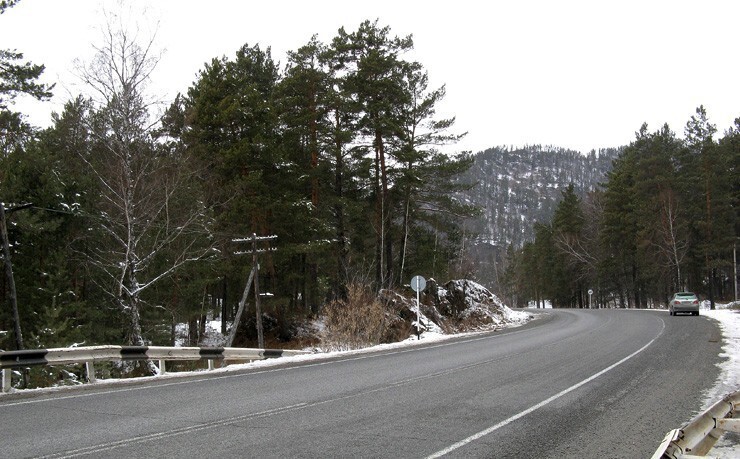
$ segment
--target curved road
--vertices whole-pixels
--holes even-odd
[[[668,431],[688,421],[703,406],[702,390],[711,387],[717,378],[721,339],[717,324],[705,317],[671,316],[664,312],[624,310],[552,310],[537,312],[538,319],[522,327],[427,345],[233,373],[161,380],[133,385],[95,386],[38,395],[4,395],[0,399],[0,457],[334,457],[594,457],[627,458],[650,457]]]

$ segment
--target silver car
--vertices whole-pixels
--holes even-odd
[[[698,298],[694,293],[688,292],[678,292],[671,298],[669,306],[669,314],[673,316],[679,313],[690,313],[693,315],[699,315],[699,309],[700,303]]]

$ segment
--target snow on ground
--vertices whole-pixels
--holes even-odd
[[[704,409],[708,408],[728,394],[740,390],[740,309],[736,309],[740,304],[735,302],[735,309],[730,309],[731,305],[716,305],[716,310],[709,310],[707,306],[701,310],[701,314],[718,321],[723,334],[723,351],[720,355],[726,359],[720,366],[720,377],[715,386],[706,392]],[[708,457],[723,459],[740,458],[740,434],[726,433],[709,453]]]
[[[728,360],[720,365],[721,373],[720,378],[715,387],[711,389],[707,392],[707,407],[717,400],[730,393],[740,390],[740,309],[729,309],[727,305],[717,305],[717,309],[713,310],[706,309],[702,309],[701,314],[718,321],[723,334],[723,353],[720,355]]]
[[[552,303],[548,300],[544,300],[540,305],[544,307],[538,307],[538,306],[537,302],[533,301],[529,302],[527,307],[531,309],[552,309]]]

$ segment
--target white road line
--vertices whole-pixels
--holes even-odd
[[[653,344],[662,334],[665,329],[665,323],[661,318],[662,328],[658,335],[641,348],[621,360],[572,386],[515,415],[488,428],[462,440],[444,449],[427,456],[427,459],[439,458],[452,452],[470,443],[490,434],[539,409],[594,380],[636,356]]]
[[[223,426],[242,421],[270,416],[272,415],[281,414],[305,407],[305,403],[298,404],[257,413],[249,414],[221,420],[179,428],[164,432],[160,432],[144,435],[137,437],[81,448],[43,456],[40,458],[49,459],[64,459],[105,452],[118,448],[134,444],[203,430]]]

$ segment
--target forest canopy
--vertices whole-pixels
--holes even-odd
[[[710,302],[712,309],[717,299],[730,300],[734,297],[736,269],[735,250],[740,227],[739,208],[740,119],[719,139],[704,107],[700,106],[686,124],[684,130],[685,138],[680,140],[667,124],[651,133],[645,123],[636,134],[635,140],[620,153],[600,188],[581,197],[572,186],[562,191],[562,197],[551,220],[535,225],[535,238],[517,249],[510,249],[505,290],[514,303],[524,305],[532,302],[541,307],[547,300],[555,307],[589,307],[589,300],[594,307],[663,307],[674,292],[693,291]]]
[[[437,149],[463,137],[453,131],[454,119],[438,119],[435,108],[445,95],[445,87],[431,88],[423,64],[403,58],[413,47],[412,36],[395,37],[389,28],[367,20],[352,32],[341,28],[328,44],[313,36],[305,45],[289,53],[284,67],[274,61],[269,47],[246,43],[231,57],[213,57],[159,118],[146,84],[158,61],[155,41],[142,42],[110,23],[92,61],[79,65],[77,72],[89,92],[70,99],[45,130],[31,129],[7,102],[0,106],[3,140],[0,146],[0,200],[7,209],[23,203],[31,206],[8,215],[7,247],[15,288],[11,294],[8,275],[0,281],[3,304],[16,297],[19,315],[16,320],[8,307],[0,310],[0,349],[19,348],[12,329],[21,323],[27,347],[55,347],[76,344],[173,344],[175,324],[188,323],[190,344],[198,344],[207,316],[220,316],[225,331],[234,315],[253,264],[250,245],[235,240],[260,236],[259,283],[271,295],[264,305],[278,337],[288,337],[293,319],[316,316],[326,302],[345,297],[350,283],[371,286],[375,291],[402,286],[418,271],[448,278],[460,253],[459,221],[475,211],[455,196],[470,185],[454,179],[471,165],[470,154],[443,154]],[[35,83],[44,67],[24,64],[11,76],[1,75],[2,101],[10,101],[17,90],[42,98],[52,89]],[[255,338],[249,326],[240,335],[243,344]],[[23,57],[3,52],[3,62]]]

